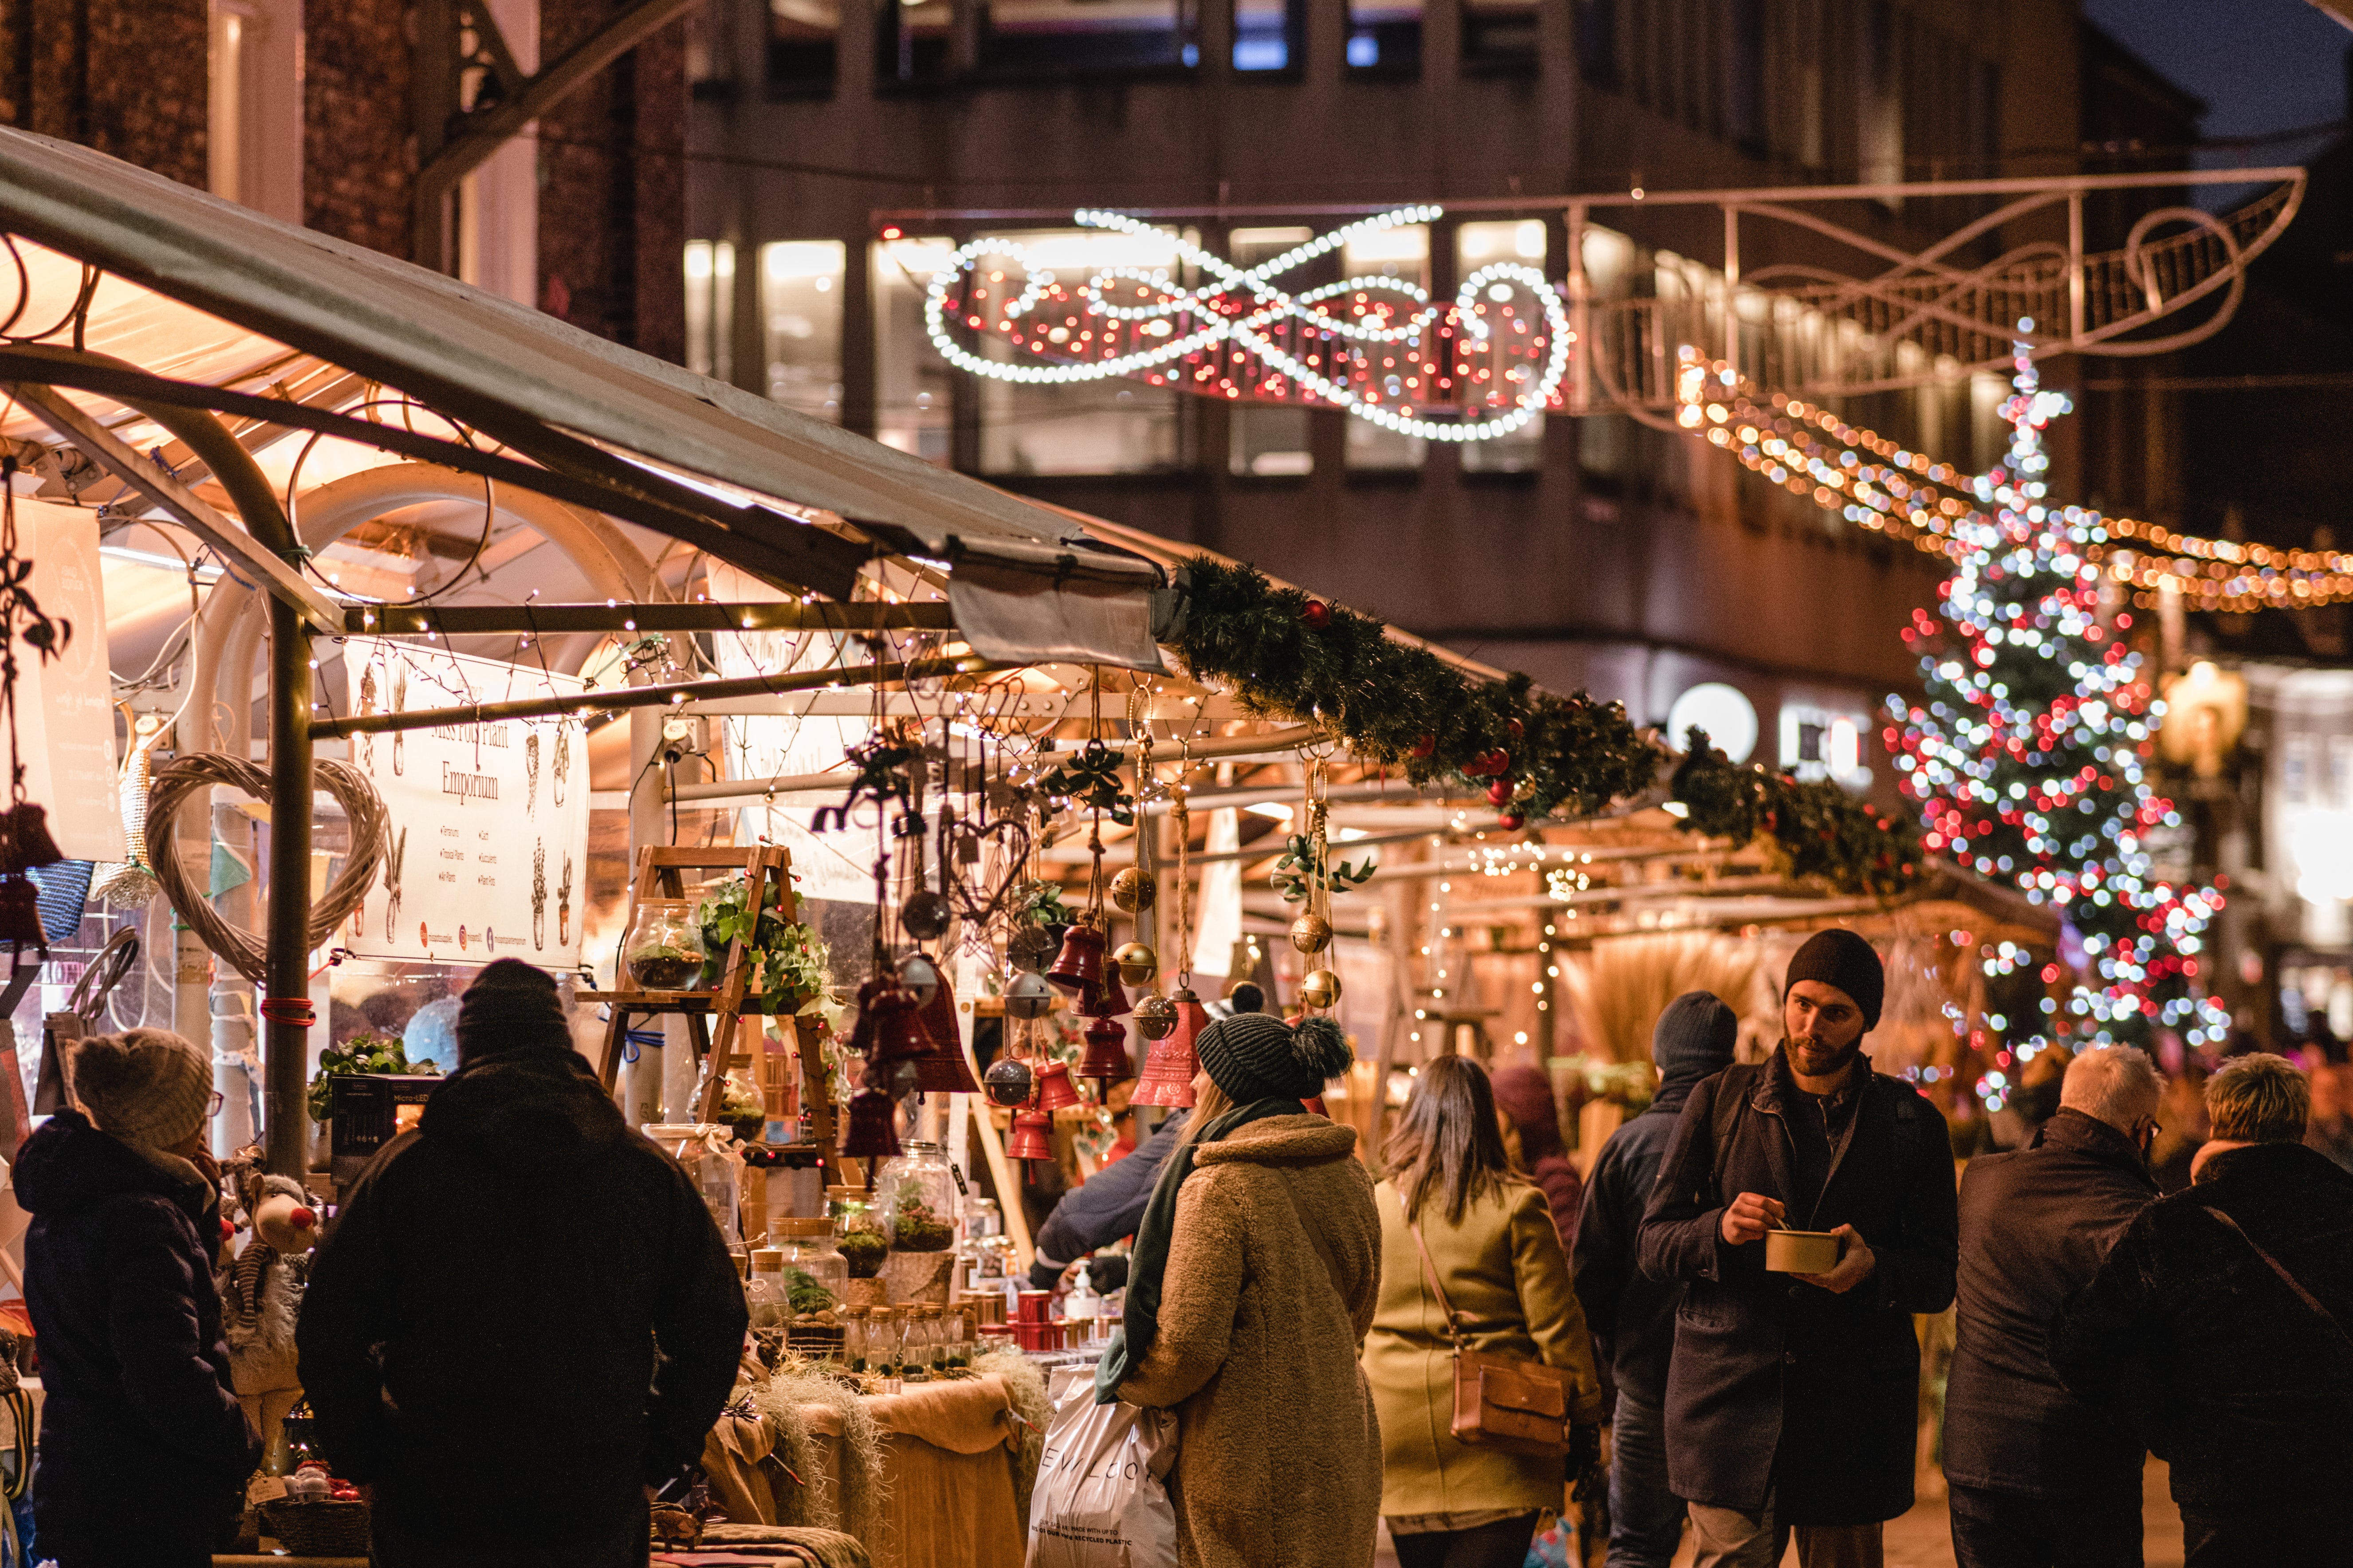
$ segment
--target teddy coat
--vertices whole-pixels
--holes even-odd
[[[1453,1392],[1452,1344],[1444,1315],[1427,1286],[1398,1191],[1386,1181],[1375,1192],[1382,1226],[1381,1292],[1363,1361],[1380,1421],[1384,1458],[1381,1512],[1388,1517],[1558,1510],[1563,1500],[1564,1462],[1462,1444],[1451,1435]],[[1423,1208],[1419,1227],[1451,1305],[1466,1322],[1465,1349],[1552,1365],[1570,1374],[1569,1414],[1577,1422],[1598,1425],[1604,1418],[1589,1337],[1544,1190],[1514,1181],[1467,1205],[1461,1224],[1449,1223],[1443,1202],[1434,1196]]]
[[[1176,1411],[1179,1435],[1172,1492],[1184,1568],[1316,1568],[1371,1562],[1381,1489],[1381,1443],[1372,1399],[1356,1358],[1372,1320],[1381,1276],[1380,1237],[1369,1175],[1354,1157],[1356,1130],[1306,1114],[1260,1119],[1196,1150],[1196,1168],[1179,1191],[1155,1341],[1117,1391],[1124,1401]]]

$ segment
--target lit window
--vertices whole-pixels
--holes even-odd
[[[839,240],[776,242],[761,247],[760,300],[765,342],[767,396],[798,411],[838,424],[841,416],[842,374],[841,342],[846,247]]]
[[[877,414],[876,437],[885,444],[944,467],[951,458],[951,384],[949,369],[928,342],[923,321],[924,290],[931,278],[948,263],[955,244],[945,237],[913,237],[878,242],[872,248]]]
[[[1363,232],[1345,242],[1340,251],[1343,279],[1396,279],[1403,287],[1383,297],[1405,309],[1417,294],[1426,297],[1430,280],[1430,233],[1426,225],[1408,225]],[[1426,457],[1427,440],[1382,427],[1365,419],[1351,417],[1346,426],[1346,467],[1353,471],[1411,470],[1420,468]],[[1434,335],[1426,333],[1419,343],[1401,340],[1393,346],[1397,352],[1377,354],[1378,368],[1392,374],[1375,387],[1387,398],[1418,403],[1424,401],[1408,383],[1421,379],[1423,349],[1435,344]]]
[[[1191,9],[1173,0],[994,0],[986,7],[980,61],[985,68],[1023,71],[1091,71],[1198,65],[1199,50],[1192,36]]]
[[[1483,268],[1497,264],[1522,264],[1543,270],[1547,254],[1547,230],[1542,219],[1464,222],[1457,231],[1457,278],[1467,279]],[[1519,429],[1492,440],[1468,443],[1462,448],[1462,467],[1466,472],[1523,472],[1542,467],[1544,421],[1541,416]],[[1504,378],[1515,373],[1531,377],[1540,374],[1543,365],[1531,351],[1514,351],[1514,342],[1537,341],[1534,330],[1517,336],[1508,331],[1495,332],[1493,341],[1504,346],[1501,353],[1477,357],[1474,372]],[[1525,291],[1504,288],[1501,298],[1473,302],[1494,311],[1534,312],[1539,304]],[[1544,318],[1536,314],[1529,323],[1531,329],[1541,327]]]
[[[733,299],[734,270],[734,247],[731,243],[692,239],[684,246],[683,267],[685,285],[684,312],[687,369],[726,382],[733,377]]]
[[[767,76],[772,89],[797,93],[828,92],[833,86],[840,17],[838,0],[768,0]],[[713,5],[697,8],[719,14],[726,8]]]

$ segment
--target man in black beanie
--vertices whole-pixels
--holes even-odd
[[[383,1568],[636,1567],[649,1561],[648,1492],[696,1458],[733,1384],[748,1315],[735,1268],[702,1196],[673,1159],[629,1126],[575,1048],[555,982],[527,963],[502,959],[484,968],[460,1002],[459,1069],[434,1091],[416,1128],[385,1146],[345,1194],[317,1253],[298,1330],[301,1377],[335,1473],[375,1487],[374,1561]]]
[[[1683,1106],[1644,1215],[1639,1251],[1645,1274],[1684,1286],[1666,1390],[1666,1444],[1672,1489],[1688,1501],[1700,1568],[1763,1568],[1778,1561],[1794,1532],[1802,1568],[1880,1568],[1883,1524],[1912,1506],[1917,1368],[1912,1314],[1941,1312],[1955,1297],[1957,1194],[1944,1119],[1904,1080],[1874,1072],[1860,1047],[1879,1018],[1885,984],[1877,953],[1855,932],[1832,928],[1810,937],[1791,961],[1784,985],[1782,1042],[1765,1064],[1732,1066],[1697,1087]],[[1765,1236],[1782,1228],[1835,1235],[1841,1255],[1828,1273],[1767,1272]]]

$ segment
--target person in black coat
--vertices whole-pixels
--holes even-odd
[[[1860,1042],[1877,1021],[1884,985],[1881,964],[1867,942],[1850,931],[1818,931],[1794,955],[1784,989],[1784,1041],[1766,1065],[1731,1068],[1695,1089],[1681,1113],[1640,1234],[1641,1267],[1654,1279],[1684,1283],[1668,1380],[1666,1418],[1671,1485],[1690,1503],[1701,1568],[1776,1562],[1793,1531],[1806,1568],[1876,1568],[1883,1524],[1912,1505],[1919,1352],[1910,1315],[1940,1312],[1954,1299],[1957,1226],[1954,1174],[1944,1119],[1905,1081],[1873,1072]],[[1812,1276],[1767,1273],[1763,1237],[1781,1226],[1836,1233],[1843,1253],[1831,1272]]]
[[[338,1473],[375,1486],[374,1549],[378,1568],[621,1567],[649,1560],[648,1488],[668,1482],[697,1457],[732,1388],[744,1345],[748,1313],[740,1278],[702,1196],[674,1160],[628,1126],[573,1047],[554,981],[517,960],[490,964],[464,994],[458,1027],[460,1069],[431,1094],[416,1129],[385,1147],[352,1187],[318,1249],[298,1330],[301,1371],[325,1453]]]
[[[1608,1568],[1667,1568],[1679,1546],[1686,1510],[1668,1481],[1663,1408],[1681,1281],[1652,1281],[1639,1269],[1639,1237],[1643,1213],[1683,1106],[1696,1085],[1732,1064],[1738,1022],[1731,1009],[1707,991],[1694,991],[1675,998],[1654,1026],[1652,1055],[1661,1079],[1650,1107],[1609,1135],[1594,1163],[1571,1254],[1575,1285],[1590,1330],[1614,1381]]]
[[[243,1487],[262,1448],[234,1393],[213,1266],[220,1243],[218,1170],[201,1142],[213,1096],[207,1054],[175,1034],[137,1029],[80,1041],[68,1065],[78,1110],[60,1110],[22,1145],[13,1176],[16,1199],[33,1216],[26,1238],[25,1290],[46,1389],[34,1509],[39,1553],[66,1568],[202,1568],[243,1505]]]
[[[1035,1289],[1056,1289],[1071,1266],[1098,1249],[1134,1233],[1168,1152],[1181,1141],[1190,1113],[1179,1110],[1127,1156],[1103,1168],[1060,1199],[1036,1237],[1029,1285]],[[1091,1282],[1099,1291],[1119,1289],[1126,1278],[1124,1259],[1103,1259],[1090,1268]]]
[[[2187,1568],[2346,1568],[2353,1560],[2353,1176],[2303,1144],[2310,1088],[2289,1062],[2257,1053],[2228,1061],[2205,1087],[2214,1136],[2200,1151],[2189,1188],[2147,1205],[2111,1251],[2090,1286],[2060,1317],[2048,1356],[2059,1378],[2085,1405],[2131,1427],[2170,1468],[2170,1489],[2183,1517]]]
[[[2048,1333],[2065,1302],[2092,1280],[2113,1243],[2158,1194],[2145,1157],[2157,1128],[2163,1087],[2144,1052],[2116,1046],[2084,1051],[2066,1068],[2058,1109],[2024,1151],[1980,1155],[1968,1165],[1960,1188],[1957,1336],[1947,1389],[1943,1465],[1949,1485],[1952,1537],[1958,1568],[2138,1568],[2142,1562],[2142,1446],[2136,1435],[2087,1410],[2063,1388],[2047,1358]]]

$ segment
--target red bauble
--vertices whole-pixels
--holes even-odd
[[[1522,738],[1525,733],[1525,729],[1522,721],[1516,718],[1508,721],[1507,727],[1509,732],[1513,738],[1517,739]]]
[[[1507,831],[1516,831],[1525,826],[1525,819],[1524,814],[1517,812],[1506,812],[1498,816],[1498,826]]]
[[[1322,601],[1310,598],[1301,609],[1301,620],[1312,631],[1322,631],[1328,626],[1331,617],[1329,607]]]
[[[1499,748],[1478,753],[1462,771],[1472,777],[1496,777],[1508,773],[1510,765],[1509,752]]]
[[[1491,803],[1500,807],[1510,801],[1514,787],[1509,780],[1498,778],[1491,782],[1488,787],[1487,795]]]
[[[1409,750],[1409,755],[1417,760],[1430,758],[1434,752],[1437,742],[1434,734],[1425,733],[1418,739]]]

